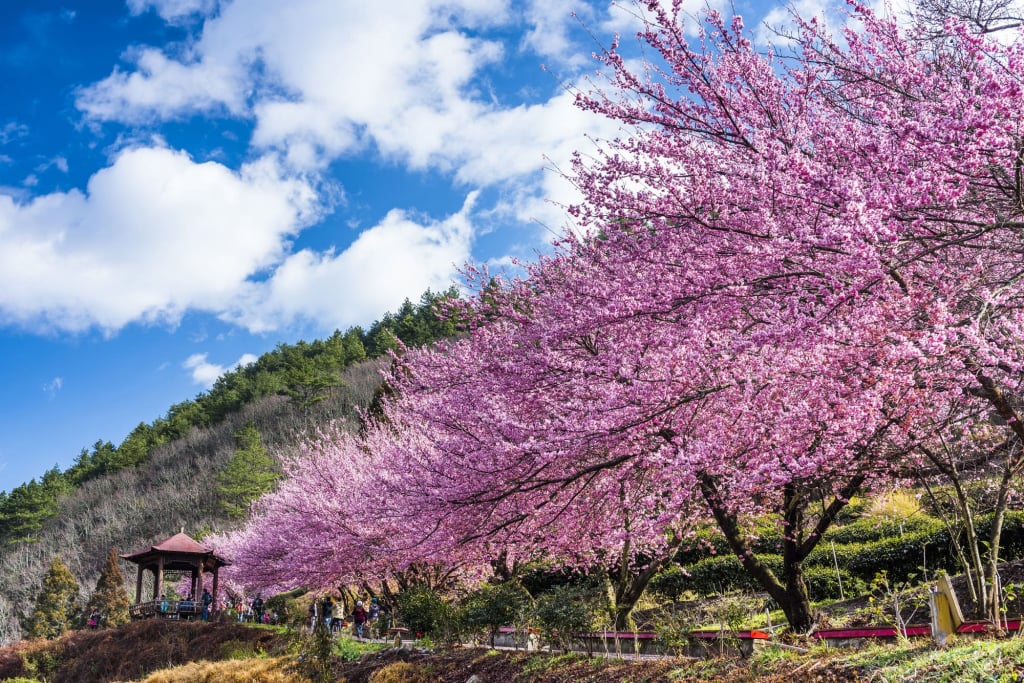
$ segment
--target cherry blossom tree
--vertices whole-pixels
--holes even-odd
[[[304,442],[295,453],[289,454],[284,461],[285,478],[276,490],[258,500],[245,528],[208,539],[218,551],[232,558],[232,565],[223,572],[225,578],[251,591],[280,592],[300,587],[323,590],[348,585],[381,585],[393,579],[403,585],[413,577],[438,589],[450,584],[460,573],[458,563],[434,562],[419,551],[409,553],[413,545],[406,538],[415,534],[416,520],[404,514],[389,514],[386,493],[381,487],[387,476],[364,443],[340,425],[330,424]]]
[[[691,302],[666,301],[651,309],[649,277],[670,287],[672,275],[635,256],[663,250],[656,232],[631,233],[620,248],[610,249],[611,238],[563,242],[564,254],[530,266],[530,276],[504,289],[489,287],[479,311],[481,323],[467,339],[407,356],[392,381],[398,392],[384,413],[404,433],[419,432],[420,447],[401,447],[411,477],[421,489],[407,498],[425,501],[418,514],[443,520],[446,529],[462,526],[458,536],[498,538],[526,545],[536,536],[549,552],[568,561],[584,549],[610,549],[667,562],[695,521],[713,514],[744,564],[778,600],[794,623],[811,620],[801,564],[849,497],[870,478],[888,475],[892,459],[906,452],[889,433],[906,421],[907,407],[919,403],[896,393],[914,391],[914,386],[879,382],[877,368],[905,364],[888,346],[865,345],[859,357],[839,353],[826,336],[763,346],[742,332],[749,322],[739,308],[731,322],[726,314],[730,297],[702,312],[712,293]],[[777,510],[787,526],[784,585],[750,551],[742,521],[766,510]],[[816,515],[809,512],[811,503],[833,495],[835,500]],[[639,571],[622,597],[651,577]],[[620,625],[631,604],[624,604],[616,619]]]
[[[560,462],[576,444],[555,425],[563,416],[552,408],[567,396],[530,374],[530,368],[511,359],[506,368],[494,367],[508,359],[482,353],[481,343],[499,340],[504,324],[489,326],[467,340],[407,354],[391,379],[397,397],[384,403],[383,414],[388,434],[375,445],[381,460],[392,463],[389,497],[419,522],[416,551],[430,556],[521,561],[548,558],[588,571],[601,569],[613,586],[613,622],[622,628],[650,578],[670,561],[690,526],[681,514],[686,510],[668,498],[666,471],[633,463],[610,469],[599,463],[616,457],[612,440],[593,442],[587,456],[592,464],[575,471]],[[540,429],[541,421],[550,427],[549,433]]]
[[[798,20],[797,44],[783,56],[756,52],[737,17],[729,23],[710,11],[696,47],[689,44],[680,12],[652,3],[642,39],[658,54],[638,75],[614,45],[603,57],[612,79],[607,88],[578,96],[581,106],[621,121],[627,130],[592,159],[578,158],[574,178],[587,200],[573,209],[583,235],[562,240],[556,257],[541,260],[522,281],[483,290],[479,324],[469,339],[408,362],[398,410],[409,411],[436,452],[417,465],[433,488],[425,498],[462,511],[448,516],[479,534],[505,532],[524,520],[551,529],[555,518],[542,519],[545,509],[583,523],[569,502],[584,498],[607,519],[615,499],[610,481],[631,481],[641,472],[664,497],[645,528],[650,543],[672,527],[658,523],[702,501],[747,569],[781,605],[794,629],[812,625],[801,565],[850,497],[873,480],[897,475],[929,439],[943,393],[966,393],[998,410],[1014,433],[1021,425],[1007,396],[1019,377],[1021,149],[1020,43],[1002,47],[953,24],[949,39],[938,43],[852,5],[855,25],[835,41],[818,23]],[[776,514],[784,528],[784,576],[776,577],[751,551],[743,521],[765,512]]]
[[[379,576],[417,561],[482,566],[488,557],[549,555],[579,566],[616,557],[623,607],[686,539],[694,521],[714,520],[745,567],[781,606],[794,630],[807,631],[813,621],[801,564],[854,493],[904,475],[934,447],[954,397],[966,406],[960,430],[996,411],[1009,441],[1024,442],[1021,414],[1021,215],[1024,208],[1022,41],[999,45],[951,21],[945,38],[902,28],[852,3],[851,27],[835,38],[816,22],[798,19],[794,43],[781,52],[755,50],[741,22],[709,11],[694,42],[679,6],[640,5],[646,21],[639,38],[654,51],[637,72],[615,43],[601,56],[609,82],[577,97],[580,106],[620,121],[624,134],[575,164],[572,178],[586,199],[569,210],[580,226],[511,283],[470,271],[480,295],[461,314],[471,324],[465,338],[401,355],[389,380],[393,392],[360,439],[330,435],[289,472],[289,483],[260,503],[255,541],[262,566],[240,569],[269,583],[334,581],[357,568]],[[750,548],[751,520],[772,514],[783,530],[783,574],[777,577]],[[377,517],[352,504],[354,491],[386,491]],[[1018,475],[1020,456],[1007,459],[1006,482]]]
[[[748,471],[775,467],[781,496],[767,506],[783,513],[790,533],[798,534],[794,505],[831,466],[851,473],[844,485],[825,488],[836,495],[806,540],[784,551],[799,556],[818,537],[833,510],[890,457],[906,454],[934,434],[923,433],[943,393],[968,393],[996,410],[1017,442],[1023,435],[1019,414],[1022,190],[1021,73],[1022,40],[999,45],[951,20],[941,42],[924,30],[908,32],[851,2],[853,26],[834,39],[817,22],[795,19],[799,30],[791,49],[763,54],[754,49],[738,17],[729,22],[710,11],[698,42],[688,40],[679,10],[648,2],[642,39],[656,54],[636,73],[615,44],[602,58],[612,78],[608,87],[579,95],[579,105],[623,122],[624,136],[607,142],[596,160],[578,157],[574,179],[587,198],[573,213],[621,255],[634,242],[647,279],[663,291],[639,306],[651,312],[710,308],[758,352],[729,362],[745,364],[770,348],[787,359],[765,377],[768,386],[788,385],[796,391],[785,398],[820,410],[822,441],[770,419],[768,431],[750,441],[743,471],[726,475],[697,463],[702,494],[735,551],[750,558],[735,529],[735,496],[751,485]],[[810,480],[763,448],[786,439],[789,456],[813,461]],[[750,561],[747,567],[774,596],[772,578]],[[835,430],[834,410],[853,416],[855,424]],[[808,626],[804,610],[786,611],[793,627]],[[794,596],[794,566],[787,568],[786,593]],[[1019,472],[1018,456],[1010,455],[1007,478]],[[821,359],[801,375],[798,363]],[[747,317],[743,330],[731,326]]]

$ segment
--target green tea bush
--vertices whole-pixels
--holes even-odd
[[[863,518],[842,526],[833,527],[824,534],[824,541],[826,545],[830,541],[836,544],[852,544],[867,543],[885,539],[898,538],[909,533],[935,532],[945,528],[941,521],[921,515],[898,521],[889,519]]]
[[[683,590],[689,590],[701,595],[721,594],[736,591],[762,591],[762,587],[754,581],[735,557],[727,556],[703,560],[687,569],[690,574],[688,580],[681,572],[668,574],[662,582],[652,581],[667,596],[671,590],[678,596]],[[842,580],[842,595],[849,596],[863,593],[867,582],[842,567],[842,561],[838,577],[830,558],[827,565],[804,564],[804,574],[810,597],[815,601],[840,599],[841,595],[839,587]],[[781,580],[783,563],[781,556],[765,555],[760,558]]]
[[[682,566],[690,565],[705,559],[732,554],[732,550],[724,537],[717,529],[706,528],[698,531],[695,536],[681,549],[677,553],[674,559],[676,563]],[[775,524],[766,520],[755,524],[748,542],[752,551],[757,554],[772,554],[782,552],[782,533]]]
[[[684,569],[690,574],[688,583],[683,583],[685,588],[703,596],[728,593],[736,591],[752,591],[761,589],[734,555],[724,555],[704,559]],[[758,558],[777,575],[781,575],[782,557],[775,555],[763,555]]]
[[[461,618],[468,628],[478,631],[486,631],[491,646],[494,646],[494,637],[501,626],[517,625],[527,620],[533,608],[533,600],[528,592],[518,582],[511,581],[498,584],[486,584],[469,594],[460,602]]]
[[[424,586],[418,586],[402,592],[397,596],[398,610],[401,625],[410,629],[411,634],[421,638],[420,634],[430,636],[444,640],[453,637],[457,637],[463,626],[457,607],[445,600],[436,592]]]
[[[268,612],[278,614],[278,623],[295,628],[303,627],[307,622],[307,612],[300,607],[297,598],[305,591],[298,590],[279,594],[265,600],[265,608]]]
[[[574,585],[564,585],[543,593],[537,598],[534,613],[537,625],[545,642],[552,647],[567,652],[575,638],[575,634],[594,630],[606,605],[606,598],[591,587]]]
[[[815,601],[836,600],[864,594],[867,589],[867,583],[844,569],[840,568],[838,576],[833,566],[805,566],[804,571],[805,580],[811,600]]]
[[[910,575],[920,575],[922,565],[929,571],[943,570],[955,572],[955,560],[951,551],[950,537],[945,528],[934,530],[925,530],[865,543],[853,544],[836,544],[834,550],[839,566],[863,581],[869,582],[883,570],[896,581],[905,581]],[[809,565],[828,565],[833,563],[833,548],[828,544],[815,549],[807,559]]]
[[[864,518],[830,529],[804,562],[805,575],[812,600],[838,599],[841,595],[834,565],[838,563],[845,596],[860,595],[878,574],[884,571],[893,581],[902,582],[941,570],[951,573],[961,572],[954,553],[950,533],[941,521],[919,514],[899,522],[890,519]],[[701,545],[679,552],[677,560],[688,560],[665,570],[653,579],[650,585],[651,592],[676,600],[689,591],[703,596],[734,591],[763,590],[747,573],[714,529],[705,529],[697,534]],[[1024,557],[1024,511],[1009,511],[1004,520],[1001,541],[1001,559],[1005,561]],[[773,530],[767,529],[764,537],[750,543],[760,559],[781,579],[782,559],[773,549],[781,546],[781,537]],[[993,516],[989,514],[977,518],[976,527],[980,538],[987,539]]]
[[[651,580],[647,590],[654,594],[675,602],[681,600],[688,593],[692,591],[691,579],[679,565],[673,565],[657,573]]]
[[[559,565],[553,561],[532,562],[520,572],[519,579],[520,584],[534,597],[559,586],[570,585],[580,586],[589,583],[590,579],[585,572],[572,568]]]

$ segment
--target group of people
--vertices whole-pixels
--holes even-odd
[[[234,609],[236,616],[238,622],[247,622],[269,624],[276,624],[278,621],[278,616],[276,612],[267,609],[261,595],[258,594],[252,601],[247,603],[243,599],[239,598],[234,605]]]
[[[362,600],[358,600],[350,615],[350,618],[356,637],[362,639],[374,631],[380,618],[381,609],[378,597],[373,597],[367,606]],[[333,633],[338,632],[350,623],[341,615],[335,612],[335,603],[330,595],[326,595],[319,602],[315,600],[310,603],[309,609],[310,625],[311,629],[315,629],[317,624],[321,622]]]
[[[214,600],[212,595],[208,589],[204,588],[197,606],[197,601],[190,595],[174,603],[168,599],[166,594],[161,594],[160,604],[159,608],[161,613],[176,613],[179,618],[189,619],[195,615],[198,606],[202,621],[208,621],[214,608]]]

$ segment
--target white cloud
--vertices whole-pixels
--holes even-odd
[[[144,123],[204,112],[220,112],[255,121],[251,143],[256,150],[277,151],[294,170],[322,170],[335,158],[372,151],[414,169],[436,169],[456,173],[463,182],[497,182],[524,171],[532,173],[543,166],[543,152],[554,131],[577,142],[593,126],[574,114],[572,129],[539,115],[566,112],[556,79],[551,79],[552,100],[532,108],[507,109],[494,99],[487,70],[523,46],[541,56],[569,59],[572,51],[568,28],[575,23],[568,0],[553,5],[535,0],[514,15],[507,0],[395,0],[387,5],[342,0],[236,0],[207,22],[183,56],[148,47],[137,52],[133,70],[117,72],[78,93],[78,107],[92,119]],[[521,46],[505,44],[507,23],[526,19],[529,23]],[[511,152],[519,158],[509,167],[500,162]]]
[[[578,67],[589,62],[589,53],[581,50],[571,34],[580,27],[593,25],[594,13],[590,6],[569,0],[528,0],[525,4],[524,13],[528,28],[524,33],[521,46],[543,57],[568,66]]]
[[[207,389],[213,386],[217,379],[227,371],[256,362],[259,358],[252,354],[244,354],[233,364],[227,367],[212,363],[207,360],[209,354],[201,353],[192,355],[181,364],[183,368],[191,371],[192,379],[194,383],[202,386]]]
[[[257,333],[279,329],[302,319],[328,329],[363,324],[426,289],[445,290],[471,256],[478,192],[470,192],[460,212],[438,221],[395,208],[343,250],[320,253],[308,250],[290,253],[292,237],[324,211],[307,182],[282,176],[273,158],[263,158],[234,173],[216,162],[197,163],[184,154],[156,146],[125,149],[110,166],[93,175],[85,192],[54,193],[23,201],[0,194],[0,321],[29,328],[77,332],[97,326],[111,334],[129,323],[176,324],[186,310],[206,311]],[[194,357],[189,367],[200,384],[217,376],[219,366]]]
[[[57,156],[36,166],[35,170],[40,173],[48,170],[52,167],[55,167],[63,173],[67,173],[69,169],[68,162],[66,158],[62,156]]]
[[[629,3],[611,2],[607,8],[606,17],[601,25],[602,31],[608,33],[619,33],[623,38],[634,35],[643,28],[645,18],[649,19],[653,18],[648,10]],[[730,0],[681,0],[679,3],[682,17],[684,21],[684,35],[691,37],[697,36],[707,10],[712,9],[720,12],[727,18],[733,15],[733,7]],[[674,0],[660,0],[660,4],[671,12]]]
[[[28,136],[29,130],[27,126],[13,121],[11,121],[0,127],[0,145],[5,145],[15,140]]]
[[[218,6],[218,0],[127,0],[127,4],[131,12],[136,15],[141,14],[152,8],[166,21],[173,22],[196,15],[211,15]]]
[[[832,0],[794,0],[789,4],[776,6],[767,13],[755,28],[755,39],[762,44],[778,44],[788,42],[787,35],[795,34],[795,26],[793,20],[793,13],[806,20],[815,17],[827,27],[841,27],[844,22],[841,11],[845,6]]]
[[[537,70],[545,57],[572,71],[582,54],[589,68],[591,44],[574,51],[571,32],[576,30],[569,0],[547,3],[534,0],[524,6],[504,0],[397,0],[386,6],[355,0],[235,0],[206,21],[182,54],[151,48],[138,51],[133,69],[115,73],[79,93],[78,105],[91,119],[141,123],[211,112],[251,118],[254,124],[251,145],[255,154],[276,154],[293,173],[322,173],[337,158],[375,155],[417,171],[442,171],[467,194],[477,188],[499,188],[497,204],[472,211],[494,223],[544,224],[544,232],[523,231],[524,250],[546,243],[565,220],[562,205],[579,200],[568,182],[544,167],[567,169],[572,150],[588,144],[585,136],[612,137],[617,124],[575,108],[572,97],[551,77],[551,96],[518,106],[503,105],[492,80],[501,77],[502,61],[522,50],[537,56]],[[341,254],[304,251],[290,256],[268,275],[266,284],[248,283],[243,301],[233,303],[229,317],[255,330],[281,325],[294,312],[330,327],[340,318],[364,321],[427,286],[446,285],[457,266],[470,259],[471,233],[452,238],[442,227],[452,222],[411,217],[414,212],[396,209],[379,225]],[[309,283],[339,280],[345,293],[360,285],[346,273],[367,270],[353,265],[356,254],[390,239],[389,253],[399,260],[411,253],[414,263],[402,277],[378,287],[361,287],[363,317],[344,312]],[[422,250],[444,253],[437,262],[423,265]],[[594,12],[582,3],[581,19],[594,20]],[[399,234],[412,239],[408,249],[394,241]],[[469,224],[468,208],[459,214]],[[581,29],[575,38],[590,40]]]
[[[52,397],[61,390],[63,383],[62,377],[55,377],[53,380],[43,385],[42,390],[47,394]]]
[[[266,282],[248,284],[249,291],[236,310],[226,314],[226,318],[255,332],[275,329],[296,316],[315,321],[327,328],[343,329],[378,317],[383,311],[396,309],[406,297],[430,288],[436,291],[446,289],[469,258],[474,231],[471,216],[476,197],[475,193],[469,196],[460,211],[442,221],[419,222],[401,210],[393,210],[377,225],[365,231],[343,252],[321,254],[303,250],[288,257]]]
[[[305,225],[319,217],[321,209],[309,184],[283,175],[270,157],[252,162],[236,172],[213,162],[197,163],[183,153],[161,148],[134,148],[122,152],[110,166],[93,175],[85,192],[52,193],[21,203],[7,195],[0,195],[0,320],[28,327],[79,331],[95,326],[112,332],[133,321],[158,321],[174,324],[187,309],[220,311],[236,297],[247,279],[275,265],[286,255],[290,239]]]
[[[139,123],[177,117],[187,113],[221,108],[239,116],[244,112],[245,95],[243,75],[236,65],[222,63],[212,58],[197,64],[179,62],[154,49],[140,50],[135,62],[138,70],[130,73],[116,69],[108,78],[78,92],[77,106],[92,118],[100,120],[118,120],[130,123]]]
[[[233,0],[129,0],[133,12],[155,10],[168,21],[205,15],[191,39],[167,48],[140,48],[131,57],[131,67],[79,91],[77,104],[89,120],[149,124],[199,113],[245,118],[254,124],[249,153],[264,159],[235,173],[215,163],[199,164],[166,149],[130,150],[94,177],[87,192],[49,195],[26,204],[0,198],[0,319],[75,330],[95,324],[112,331],[131,321],[176,321],[188,308],[208,311],[256,332],[277,329],[301,317],[328,329],[366,322],[426,288],[444,289],[471,253],[475,235],[499,223],[540,224],[511,249],[528,254],[561,230],[566,220],[563,207],[580,199],[555,168],[568,172],[571,151],[588,146],[587,137],[608,139],[621,134],[616,123],[580,110],[552,78],[551,94],[509,107],[495,85],[508,58],[551,58],[572,77],[594,46],[572,18],[570,0],[518,3],[507,0],[394,0],[386,6],[357,0]],[[311,181],[335,160],[356,155],[372,156],[416,170],[441,171],[471,199],[456,215],[440,219],[420,216],[412,209],[395,209],[342,252],[291,251],[290,239],[318,214]],[[584,3],[579,11],[584,26],[634,28],[636,19],[613,4]],[[20,244],[24,273],[5,275],[3,270],[7,244]],[[684,9],[699,14],[705,0],[684,0]],[[488,207],[476,206],[478,196],[497,197]],[[727,10],[728,0],[711,0],[711,5]],[[145,127],[127,132],[128,137],[145,135]],[[13,291],[4,282],[28,282]]]

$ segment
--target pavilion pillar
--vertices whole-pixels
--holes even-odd
[[[137,572],[136,593],[135,604],[141,603],[143,576],[144,571],[143,567],[140,563],[137,567]]]
[[[164,560],[164,556],[159,556],[158,559],[156,575],[154,587],[154,599],[161,599],[163,596],[163,580]]]
[[[219,568],[215,567],[213,570],[212,593],[215,607],[218,603],[218,590]]]

